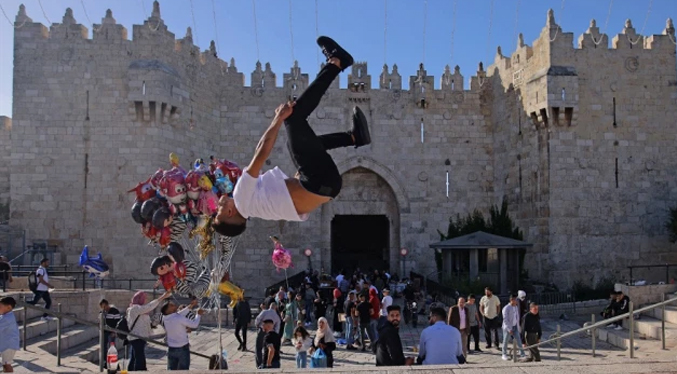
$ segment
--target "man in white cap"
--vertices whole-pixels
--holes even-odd
[[[527,294],[524,290],[519,290],[517,295],[519,312],[519,319],[520,323],[519,328],[520,334],[522,338],[522,342],[526,342],[526,333],[524,332],[523,325],[524,318],[529,311],[529,303],[526,299]]]

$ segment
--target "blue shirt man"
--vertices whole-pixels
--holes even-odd
[[[460,331],[452,326],[446,325],[446,313],[442,307],[431,308],[430,315],[430,326],[423,330],[420,339],[419,353],[418,360],[424,365],[459,364],[458,357],[463,355],[462,341]]]

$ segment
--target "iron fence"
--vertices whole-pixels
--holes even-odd
[[[630,285],[634,285],[634,281],[637,280],[643,281],[647,284],[657,284],[661,283],[668,284],[672,283],[677,277],[677,263],[664,263],[666,264],[644,265],[638,265],[628,266],[629,272]]]

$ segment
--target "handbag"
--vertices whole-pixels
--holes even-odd
[[[346,314],[344,313],[338,313],[338,321],[341,322],[346,322]]]
[[[322,349],[318,348],[313,354],[311,357],[310,363],[310,367],[313,368],[326,368],[327,366],[327,358],[325,353]]]
[[[136,324],[140,316],[141,315],[137,316],[132,325],[130,329],[127,322],[126,316],[123,316],[120,320],[116,326],[116,329],[128,333],[132,331]],[[119,333],[117,337],[123,340],[123,345],[125,346],[129,344],[128,335]]]

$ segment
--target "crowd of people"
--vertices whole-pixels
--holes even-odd
[[[289,346],[296,359],[297,368],[316,367],[333,367],[336,349],[359,350],[373,354],[377,366],[464,364],[470,354],[483,352],[480,346],[480,329],[484,329],[486,348],[500,349],[503,361],[509,359],[509,348],[513,339],[521,361],[542,361],[538,346],[542,336],[538,304],[528,302],[524,290],[512,295],[505,306],[488,286],[479,301],[474,294],[458,297],[456,304],[448,308],[437,302],[425,301],[412,282],[407,282],[404,290],[397,287],[397,275],[392,276],[386,271],[370,270],[364,273],[358,269],[348,276],[342,269],[335,278],[310,270],[301,284],[296,287],[282,287],[269,293],[260,305],[261,312],[254,319],[248,299],[240,300],[233,309],[235,332],[239,351],[248,352],[247,331],[252,322],[257,331],[254,352],[258,369],[280,368],[280,356],[283,346]],[[197,299],[187,305],[178,305],[169,299],[172,294],[168,292],[148,303],[145,292],[137,292],[123,312],[102,298],[99,305],[107,326],[119,329],[121,320],[126,320],[130,334],[125,340],[129,357],[128,371],[146,371],[145,341],[152,333],[151,314],[160,307],[168,347],[166,367],[170,370],[186,370],[190,368],[189,333],[198,327],[203,310],[195,310]],[[406,357],[399,333],[403,319],[415,320],[420,313],[415,301],[427,306],[429,324],[420,335],[417,357]],[[47,310],[50,305],[48,263],[45,259],[36,272],[37,284],[31,304],[43,299]],[[11,313],[16,303],[9,297],[0,300],[0,331],[10,337],[16,336],[16,321]],[[609,304],[600,314],[608,319],[628,312],[629,298],[621,292],[611,291]],[[17,344],[11,339],[0,345],[5,372],[11,369],[11,361]],[[103,349],[116,340],[116,334],[105,331]],[[404,309],[394,301],[392,293],[403,297]],[[622,329],[622,321],[615,321],[608,327]]]

